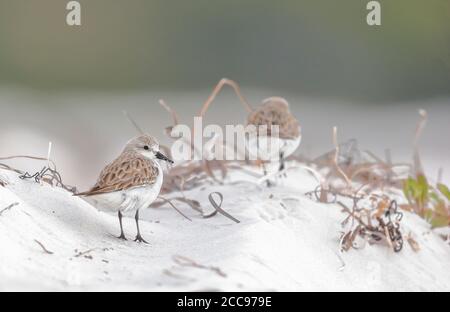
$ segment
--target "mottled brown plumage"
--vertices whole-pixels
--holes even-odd
[[[268,129],[267,129],[269,137],[271,134],[271,126],[275,125],[279,126],[279,137],[282,139],[297,139],[300,135],[300,127],[299,123],[289,110],[289,105],[285,99],[278,97],[272,97],[263,101],[262,105],[251,112],[247,119],[247,124],[258,126],[267,125]]]
[[[155,183],[159,170],[155,163],[135,151],[129,150],[131,151],[125,151],[116,159],[102,170],[94,187],[90,190],[86,192],[78,194],[88,196],[117,191],[127,190],[133,187],[148,185],[149,186]]]
[[[135,212],[135,218],[137,230],[135,241],[147,243],[140,234],[139,223],[139,210],[148,207],[158,197],[163,181],[163,172],[157,160],[161,160],[174,163],[159,151],[159,144],[154,138],[147,134],[143,134],[132,139],[128,142],[120,155],[111,163],[102,170],[94,187],[90,190],[76,195],[85,197],[87,201],[100,209],[117,212],[121,231],[119,239],[126,239],[123,229],[122,222],[122,213],[126,213]]]

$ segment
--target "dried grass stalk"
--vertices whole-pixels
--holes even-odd
[[[19,205],[19,203],[17,202],[15,202],[11,204],[1,210],[0,211],[0,216],[2,216],[5,212],[9,210],[15,206]]]
[[[200,264],[193,260],[187,257],[179,255],[174,255],[173,257],[173,261],[179,265],[182,266],[192,267],[196,268],[209,270],[224,278],[228,277],[227,276],[220,268],[213,266],[207,266]]]
[[[234,217],[232,216],[221,208],[223,201],[223,195],[219,192],[213,192],[208,195],[208,198],[211,204],[215,210],[214,212],[208,215],[204,215],[204,218],[208,218],[212,217],[218,213],[222,214],[223,215],[236,223],[240,223],[240,221]],[[215,195],[219,196],[220,202],[221,203],[217,203],[214,198],[213,195]]]
[[[54,254],[53,252],[48,250],[41,242],[36,239],[34,241],[41,247],[44,252],[45,253],[50,255]]]
[[[239,85],[234,81],[223,77],[215,87],[210,95],[203,105],[199,113],[199,116],[204,117],[205,114],[209,108],[209,107],[223,87],[226,85],[232,87],[239,99],[241,103],[249,114],[251,111],[252,113],[253,109],[246,99],[244,97],[241,92]]]
[[[352,189],[352,183],[351,181],[345,173],[339,166],[338,160],[339,154],[339,146],[337,136],[337,127],[333,127],[333,141],[335,148],[334,164],[336,167],[337,171],[341,174],[345,181],[349,189]]]
[[[423,175],[424,175],[424,172],[419,152],[419,141],[426,124],[428,118],[428,114],[425,110],[421,109],[420,111],[419,109],[419,116],[420,116],[416,129],[413,143],[414,149],[414,166],[415,174],[416,176]]]
[[[151,206],[155,208],[159,207],[160,206],[165,203],[167,203],[181,215],[185,218],[190,221],[192,221],[190,218],[183,213],[172,203],[172,199],[167,199],[161,196],[158,196],[158,199],[162,201],[162,204],[157,202],[154,202]]]

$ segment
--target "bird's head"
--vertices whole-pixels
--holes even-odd
[[[125,151],[133,151],[142,155],[147,158],[152,160],[156,159],[163,160],[170,163],[174,162],[166,156],[160,152],[159,142],[153,137],[147,134],[143,134],[132,139],[126,144]]]

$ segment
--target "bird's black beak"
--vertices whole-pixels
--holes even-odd
[[[174,163],[173,161],[166,156],[160,152],[156,152],[155,155],[157,159],[163,160],[172,164]]]

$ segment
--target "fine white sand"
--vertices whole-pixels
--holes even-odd
[[[337,291],[450,291],[450,246],[430,228],[426,221],[406,212],[400,228],[404,234],[411,233],[420,246],[420,251],[415,253],[406,241],[401,253],[395,253],[385,245],[367,245],[359,250],[351,250],[339,256],[338,247],[342,221],[344,216],[336,205],[318,204],[303,194],[316,186],[314,179],[301,170],[290,171],[288,178],[279,181],[276,187],[267,188],[234,173],[224,185],[208,185],[185,193],[186,197],[198,199],[205,210],[212,209],[207,195],[214,190],[224,194],[223,209],[242,221],[238,224],[220,215],[204,219],[198,212],[180,204],[179,208],[191,218],[192,222],[184,218],[170,207],[150,208],[142,212],[141,232],[150,245],[139,244],[132,241],[136,233],[133,218],[124,219],[125,232],[130,240],[125,242],[114,237],[120,233],[117,217],[96,210],[84,201],[61,189],[29,180],[20,180],[15,173],[0,170],[0,178],[9,184],[0,188],[0,211],[12,203],[19,203],[0,214],[0,290],[140,290],[159,291],[234,290]],[[45,253],[39,242],[52,254]]]

